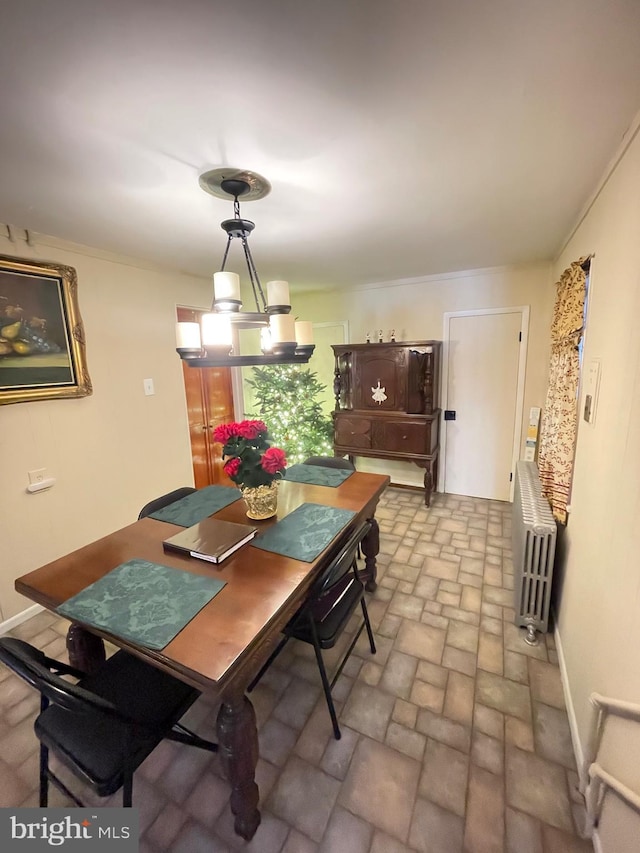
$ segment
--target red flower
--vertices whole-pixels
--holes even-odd
[[[225,424],[220,425],[214,429],[213,436],[214,441],[225,444],[229,441],[229,439],[239,434],[237,430],[239,424],[233,423]]]
[[[272,447],[265,451],[261,460],[261,466],[266,472],[273,475],[284,469],[286,466],[286,455],[280,448]]]
[[[262,433],[267,433],[267,426],[261,420],[245,420],[235,425],[237,429],[236,434],[247,440],[254,440]]]
[[[224,470],[227,475],[232,478],[237,474],[241,464],[241,461],[239,457],[231,457],[224,465]]]

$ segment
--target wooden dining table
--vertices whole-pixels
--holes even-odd
[[[348,524],[312,562],[304,562],[254,547],[248,543],[218,565],[163,550],[163,541],[183,528],[147,516],[15,580],[16,591],[52,611],[124,562],[137,558],[225,581],[223,589],[161,650],[152,650],[105,631],[72,622],[66,639],[71,664],[86,672],[95,671],[105,659],[103,638],[219,700],[219,708],[216,722],[220,756],[232,789],[230,803],[235,819],[235,832],[247,840],[253,837],[260,823],[259,794],[254,775],[259,753],[256,716],[245,690],[281,636],[281,631],[302,603],[313,581],[332,560],[352,531],[369,519],[371,527],[361,546],[365,561],[360,574],[370,592],[376,587],[376,558],[379,548],[379,530],[374,516],[379,499],[389,482],[388,476],[355,472],[338,487],[317,486],[284,480],[280,484],[277,518],[255,523],[263,529],[286,517],[304,502],[352,510],[355,514]],[[238,500],[215,513],[214,518],[247,524],[245,501]]]

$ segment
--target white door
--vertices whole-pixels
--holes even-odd
[[[319,381],[325,386],[325,390],[317,397],[325,414],[329,417],[335,408],[335,396],[333,390],[334,372],[335,366],[332,345],[348,343],[348,321],[339,321],[334,323],[314,323],[313,327],[315,346],[314,352],[309,362],[309,368],[316,373]]]
[[[445,337],[446,351],[444,409],[455,413],[455,420],[443,420],[444,444],[444,491],[448,493],[508,501],[512,494],[511,472],[518,457],[522,414],[522,394],[526,329],[528,324],[528,308],[515,308],[445,314]]]

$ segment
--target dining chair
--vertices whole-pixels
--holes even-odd
[[[181,487],[170,492],[151,501],[144,506],[139,513],[138,520],[146,517],[159,510],[196,491],[195,487]]]
[[[305,460],[303,464],[309,465],[313,465],[337,469],[356,471],[356,467],[350,460],[340,457],[318,456],[311,456]]]
[[[202,739],[177,722],[200,695],[196,689],[121,650],[107,660],[97,673],[88,676],[67,664],[50,658],[29,643],[10,637],[2,637],[0,641],[0,659],[8,668],[38,691],[41,697],[40,712],[34,723],[35,733],[40,742],[40,807],[47,807],[49,781],[81,808],[82,803],[49,768],[49,750],[100,797],[107,797],[122,788],[122,807],[132,807],[133,773],[164,738],[213,752],[217,752],[217,744]],[[66,680],[63,676],[72,676],[78,683]]]
[[[364,586],[358,577],[356,556],[358,545],[372,526],[368,521],[352,534],[337,556],[314,583],[306,600],[283,630],[283,637],[270,656],[248,687],[250,693],[291,638],[313,645],[321,679],[324,693],[332,723],[335,739],[339,740],[341,736],[331,692],[363,630],[367,631],[371,653],[375,655],[376,649],[364,595]],[[323,659],[322,650],[334,647],[350,620],[359,603],[363,618],[344,652],[330,682]]]

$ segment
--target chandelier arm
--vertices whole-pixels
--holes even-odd
[[[247,235],[243,233],[241,239],[247,264],[248,270],[257,311],[267,313],[267,304],[251,252],[250,248],[248,244]],[[261,308],[260,301],[263,303]]]
[[[224,271],[225,269],[227,259],[230,247],[233,237],[231,234],[228,234],[228,237],[220,269],[220,271]]]

